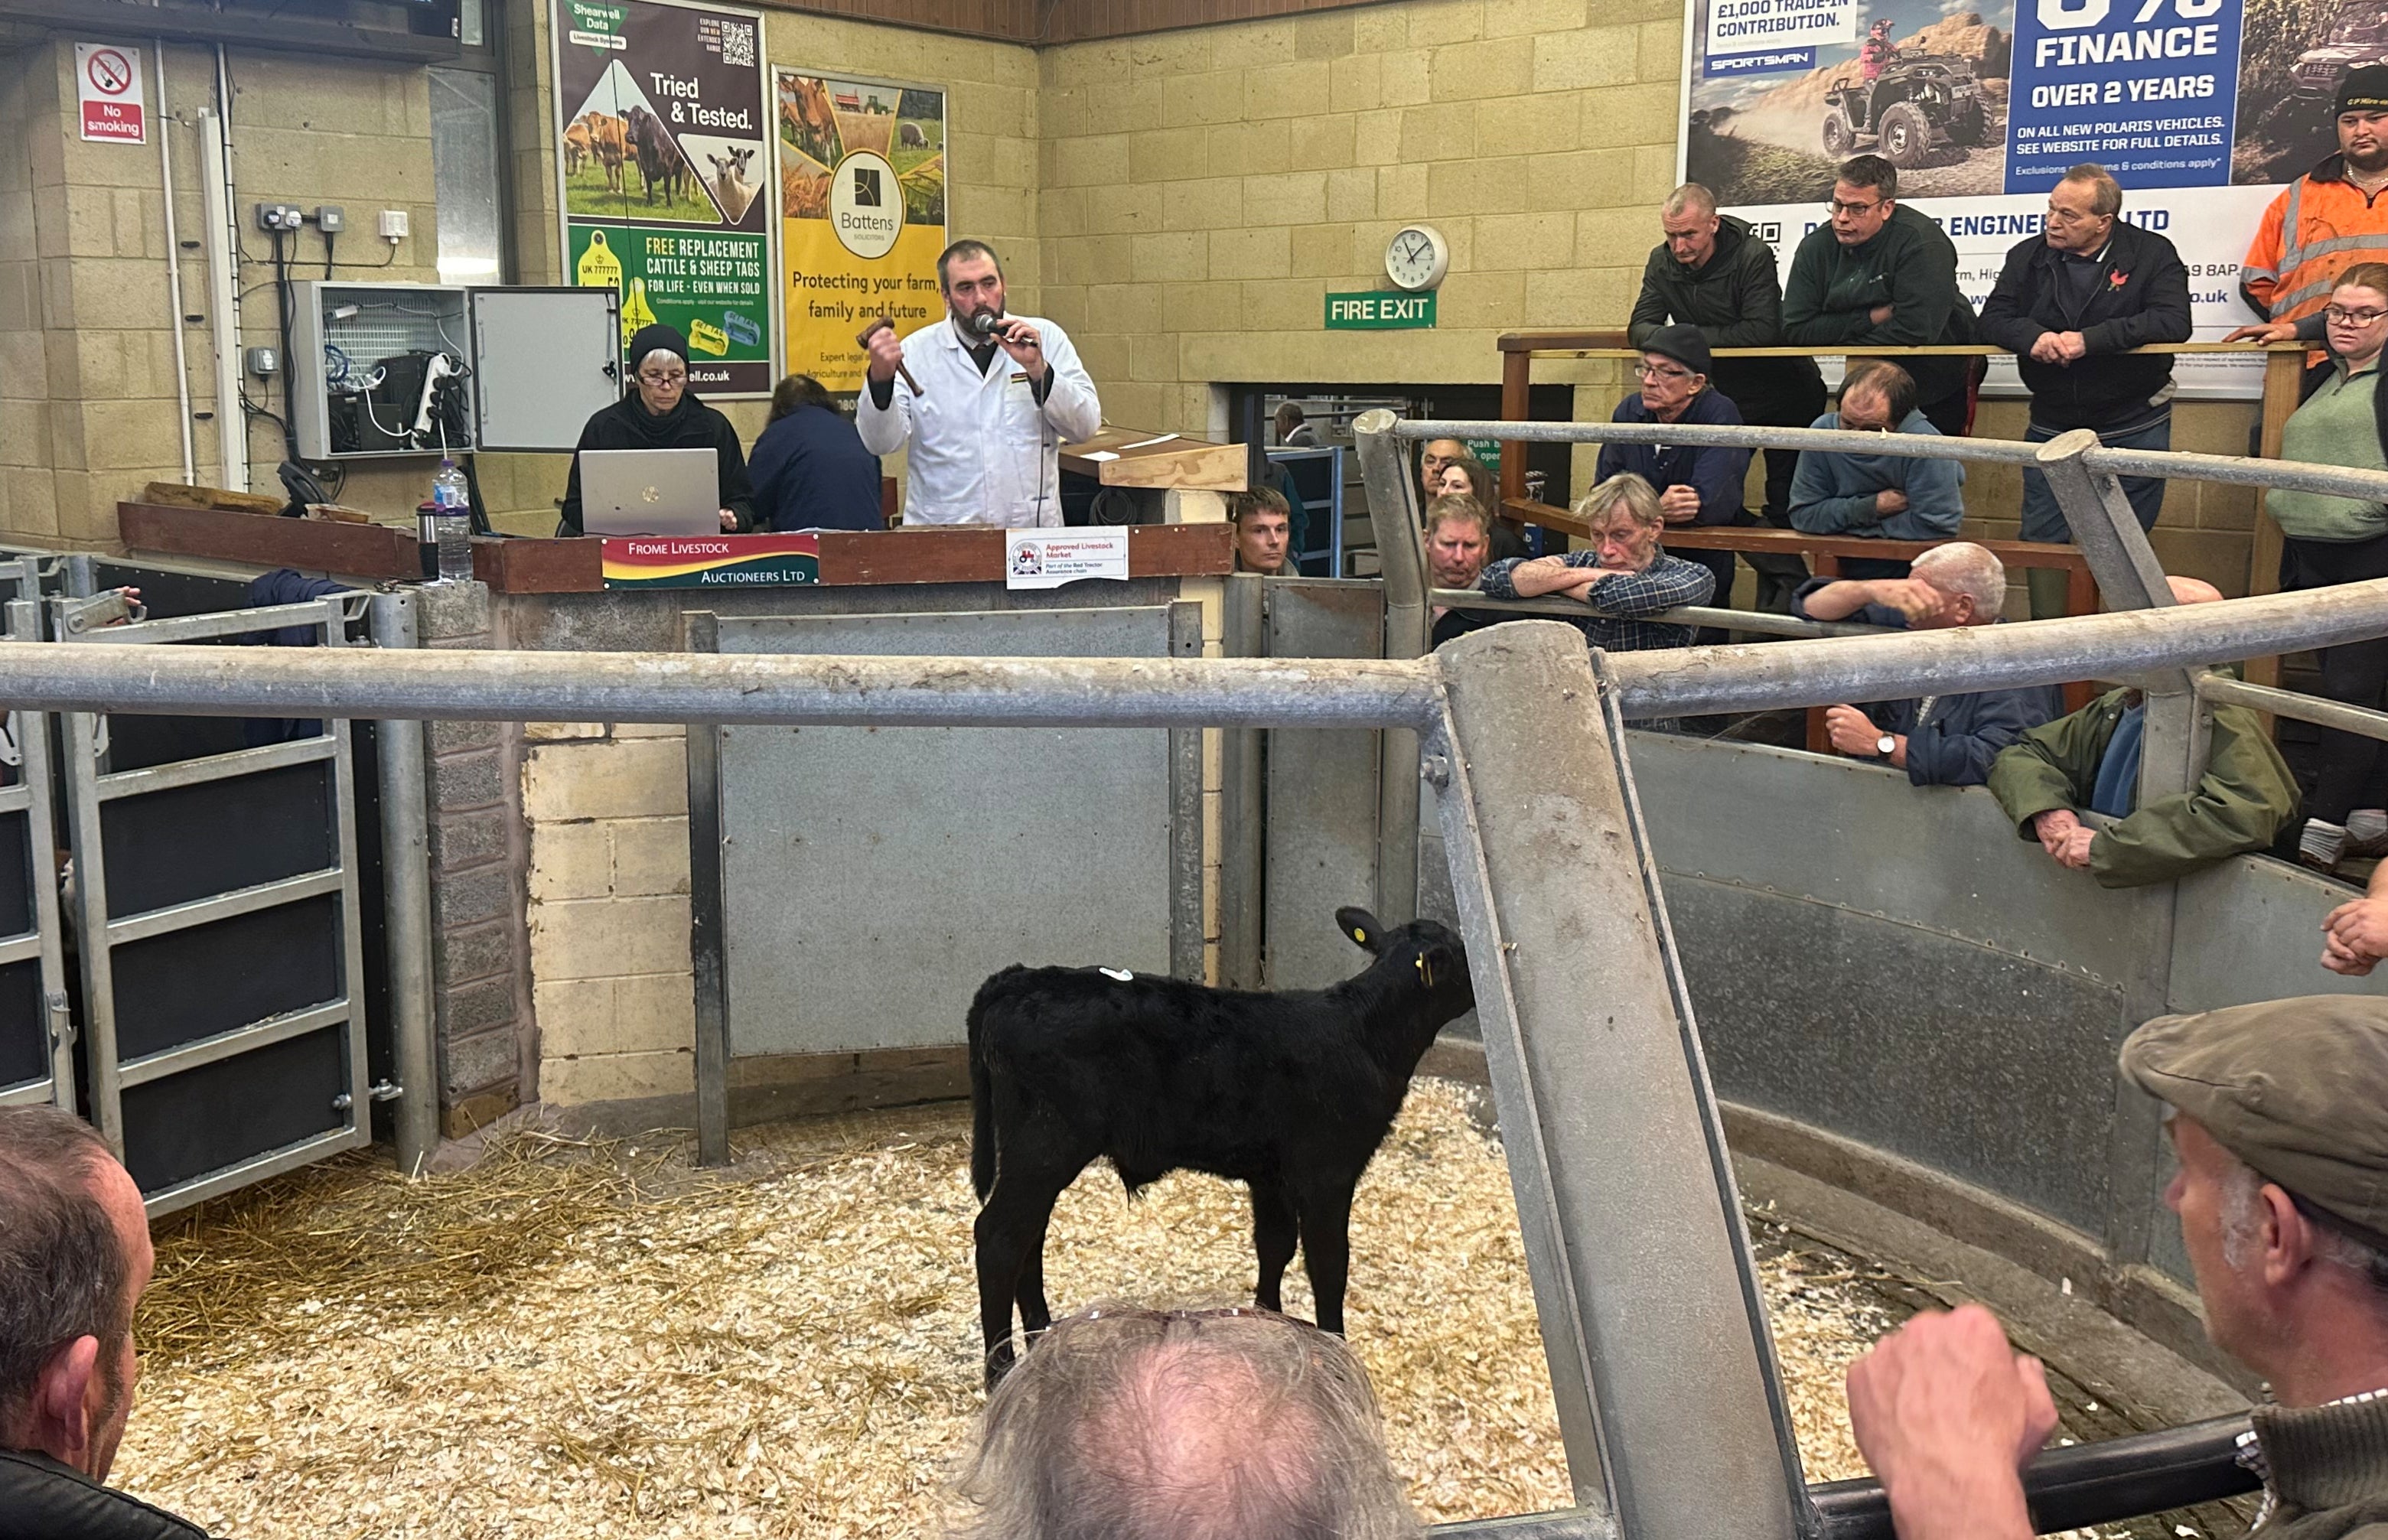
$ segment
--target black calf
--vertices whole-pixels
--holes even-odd
[[[1013,1305],[1031,1341],[1050,1323],[1041,1276],[1043,1241],[1056,1198],[1094,1158],[1109,1158],[1131,1195],[1180,1166],[1248,1182],[1259,1266],[1256,1304],[1279,1309],[1282,1274],[1301,1243],[1321,1328],[1341,1333],[1349,1254],[1348,1217],[1355,1185],[1396,1115],[1416,1066],[1440,1029],[1474,1004],[1463,944],[1446,926],[1421,920],[1383,932],[1365,910],[1337,910],[1342,930],[1377,959],[1365,971],[1324,991],[1230,992],[1164,977],[1123,978],[1098,969],[1007,967],[982,985],[967,1017],[973,1108],[972,1183],[983,1203],[975,1224],[975,1259],[990,1386],[1011,1366]]]

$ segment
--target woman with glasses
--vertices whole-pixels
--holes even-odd
[[[2324,313],[2331,373],[2284,426],[2282,459],[2382,471],[2388,464],[2388,401],[2378,388],[2381,358],[2388,341],[2388,264],[2363,261],[2342,272]],[[2266,493],[2266,506],[2284,533],[2281,589],[2305,590],[2388,577],[2388,507],[2380,503],[2278,488]],[[2357,807],[2377,811],[2382,805],[2380,742],[2337,730],[2318,729],[2321,758],[2301,846],[2306,861],[2328,870],[2352,850],[2345,825]],[[2321,694],[2331,699],[2379,710],[2388,704],[2388,638],[2321,649]],[[2366,819],[2367,832],[2378,835],[2380,823]],[[2378,839],[2378,849],[2388,852],[2388,839]]]
[[[629,352],[634,385],[617,402],[596,413],[585,426],[575,452],[561,513],[565,533],[582,533],[579,453],[589,450],[714,449],[718,456],[720,528],[732,532],[752,529],[754,523],[753,491],[743,450],[734,427],[721,413],[700,401],[688,387],[689,345],[682,334],[670,326],[654,324],[633,336]]]

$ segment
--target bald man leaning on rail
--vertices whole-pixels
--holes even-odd
[[[2110,692],[2079,711],[2027,732],[1991,766],[1988,784],[2024,839],[2037,839],[2059,866],[2089,872],[2102,886],[2118,888],[2168,882],[2229,858],[2268,848],[2296,816],[2300,797],[2294,778],[2255,712],[2242,706],[2217,706],[2211,712],[2210,757],[2204,775],[2189,791],[2140,806],[2137,795],[2146,707],[2141,691],[2127,687]],[[2223,596],[2208,583],[2178,577],[2168,579],[2178,604],[2214,602]],[[2078,814],[2085,810],[2113,821],[2099,826],[2084,823]]]
[[[1915,786],[1982,784],[1996,756],[2024,732],[2061,714],[2062,695],[2055,686],[2032,686],[1829,706],[1824,722],[1834,749],[1846,756],[1877,761],[1903,771]],[[1823,621],[1842,620],[1912,630],[1967,628],[2000,623],[2008,582],[2002,562],[1988,550],[1974,542],[1953,541],[1933,547],[1915,559],[1908,578],[1877,579],[1812,579],[1801,587],[1794,600],[1794,616]]]

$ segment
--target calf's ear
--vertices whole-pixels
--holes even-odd
[[[1356,907],[1343,907],[1335,911],[1337,923],[1347,936],[1373,955],[1378,952],[1381,945],[1381,928],[1373,914],[1364,909]]]

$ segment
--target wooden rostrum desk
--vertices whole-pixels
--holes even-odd
[[[1155,729],[712,728],[680,740],[672,730],[606,724],[461,724],[434,736],[433,849],[445,821],[489,813],[444,808],[438,743],[497,757],[517,895],[533,895],[519,982],[538,1011],[541,1095],[565,1101],[650,1101],[649,1115],[688,1116],[687,1016],[659,1028],[654,1011],[598,1026],[566,1014],[566,1003],[610,969],[643,976],[640,997],[720,1025],[695,1040],[726,1048],[705,1076],[728,1099],[730,1122],[963,1093],[963,1014],[979,982],[1010,962],[1090,964],[1201,976],[1205,934],[1202,732]],[[782,586],[604,589],[599,540],[476,540],[475,566],[488,587],[426,585],[423,644],[527,650],[1056,656],[1200,656],[1204,618],[1234,561],[1228,524],[1127,526],[1129,576],[1045,590],[1007,589],[1005,530],[973,528],[819,533],[818,581]],[[136,552],[263,569],[285,565],[364,582],[420,574],[414,531],[123,504],[123,538]],[[682,805],[690,810],[688,882],[642,883],[635,898],[566,885],[560,854],[592,837],[669,859]],[[596,1076],[591,1060],[663,1069]],[[687,994],[668,975],[694,967]],[[626,909],[643,918],[616,936]]]

